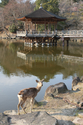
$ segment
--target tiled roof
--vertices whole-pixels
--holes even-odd
[[[65,19],[67,18],[60,17],[50,12],[45,10],[42,8],[39,9],[25,16],[27,18],[49,18],[53,17],[61,19]]]
[[[45,18],[49,19],[47,18],[52,18],[56,19],[60,21],[63,21],[67,19],[63,17],[61,17],[50,12],[45,10],[42,8],[39,9],[29,14],[19,18],[16,19],[19,20],[25,20],[26,18],[29,19],[47,19]]]

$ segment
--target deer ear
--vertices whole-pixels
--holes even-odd
[[[43,79],[40,81],[44,81],[44,79]]]
[[[40,81],[36,80],[37,83]]]

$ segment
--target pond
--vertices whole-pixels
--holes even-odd
[[[83,73],[83,67],[82,63],[73,61],[67,62],[69,61],[58,60],[57,61],[56,56],[62,52],[62,50],[64,54],[70,56],[82,57],[83,53],[83,46],[79,44],[70,44],[68,48],[66,47],[63,48],[61,44],[58,44],[57,47],[53,46],[53,47],[29,47],[30,46],[25,47],[23,42],[21,41],[13,41],[15,42],[9,41],[0,41],[0,112],[2,112],[6,110],[16,110],[17,108],[18,100],[17,95],[20,90],[25,88],[34,87],[37,85],[36,80],[45,79],[43,86],[41,90],[38,94],[36,98],[37,101],[40,101],[44,99],[45,90],[51,85],[61,82],[64,82],[69,90],[72,86],[72,81],[75,76],[77,76],[82,77]]]

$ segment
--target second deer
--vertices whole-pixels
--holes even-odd
[[[42,86],[43,86],[43,83],[44,79],[40,80],[41,81],[36,80],[37,84],[38,82],[37,87],[29,88],[24,89],[19,92],[18,95],[19,102],[17,108],[18,106],[18,114],[20,114],[19,107],[20,109],[20,105],[21,107],[26,114],[25,108],[23,106],[27,99],[28,98],[30,98],[31,111],[32,113],[32,108],[34,101],[35,96],[36,97],[38,92],[40,91]]]

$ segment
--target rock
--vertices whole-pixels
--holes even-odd
[[[83,113],[78,113],[78,116],[82,118],[83,118]]]
[[[76,117],[73,121],[73,123],[80,125],[83,125],[83,118]]]
[[[82,83],[83,81],[83,75],[80,80],[81,80]]]
[[[58,123],[57,119],[51,116],[46,112],[44,111],[39,112],[41,111],[37,112],[35,112],[22,115],[19,116],[17,115],[10,116],[11,120],[10,124],[21,125],[57,125]]]
[[[9,120],[8,116],[3,113],[0,113],[0,125],[9,125]]]
[[[72,82],[72,90],[76,91],[77,90],[78,91],[83,89],[83,77],[80,79],[79,77],[75,77]]]
[[[68,90],[65,84],[66,83],[61,82],[60,83],[53,85],[49,86],[46,90],[45,94],[45,98],[46,100],[47,96],[53,97],[58,94],[61,93],[63,93],[67,91]]]
[[[73,86],[72,85],[72,90],[77,91],[82,90],[83,88],[83,82],[78,82],[77,85]]]
[[[60,125],[76,125],[70,121],[59,120],[58,123]]]
[[[17,110],[8,110],[4,111],[4,114],[9,115],[17,115]]]
[[[79,77],[75,77],[72,82],[72,89],[74,85],[75,86],[79,83],[77,82],[81,82]]]
[[[79,106],[83,108],[83,102],[81,102],[80,101]]]

